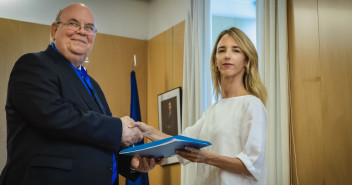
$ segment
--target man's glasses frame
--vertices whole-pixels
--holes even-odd
[[[67,22],[56,21],[56,24],[61,24],[66,26],[72,30],[76,32],[80,30],[82,28],[81,24],[78,21],[70,20]],[[83,26],[83,28],[88,34],[92,34],[97,32],[97,30],[95,26],[91,24],[87,24]]]

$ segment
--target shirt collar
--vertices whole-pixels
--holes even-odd
[[[63,56],[57,49],[54,43],[49,44],[51,45],[54,50],[55,51],[61,55]],[[71,65],[75,70],[78,69],[79,69],[79,71],[83,70],[82,69],[82,67],[84,71],[84,68],[82,66],[81,64],[78,68],[76,68],[74,67],[71,62],[69,62]],[[81,73],[83,72],[80,72],[80,74]]]
[[[61,54],[57,49],[54,43],[52,43],[50,44],[55,51],[61,55]]]

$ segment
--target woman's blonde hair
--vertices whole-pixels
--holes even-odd
[[[267,94],[266,89],[261,81],[259,74],[258,67],[258,55],[256,50],[253,44],[246,34],[239,29],[234,27],[223,31],[222,31],[217,38],[212,53],[211,59],[212,79],[214,86],[214,90],[217,97],[221,94],[221,81],[220,72],[216,65],[216,60],[217,46],[222,37],[226,34],[233,37],[239,46],[246,56],[246,60],[248,61],[248,65],[245,68],[243,79],[244,86],[247,92],[257,97],[261,100],[264,105],[266,104]]]

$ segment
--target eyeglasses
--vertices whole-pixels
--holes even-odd
[[[76,21],[71,20],[66,23],[58,21],[57,20],[56,24],[62,24],[66,26],[73,31],[77,32],[78,31],[82,28],[81,24],[80,23]],[[88,34],[92,34],[97,32],[97,30],[95,26],[91,24],[87,24],[83,26],[83,28]]]

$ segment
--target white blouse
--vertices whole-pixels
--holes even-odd
[[[194,125],[189,127],[184,130],[183,135],[194,138],[209,141],[213,144],[204,149],[219,155],[231,157],[235,157],[241,160],[253,177],[228,172],[217,167],[201,163],[197,163],[197,169],[195,181],[195,185],[264,185],[266,184],[265,146],[265,135],[266,131],[267,115],[265,107],[259,98],[250,95],[234,97],[221,100],[210,107]]]

